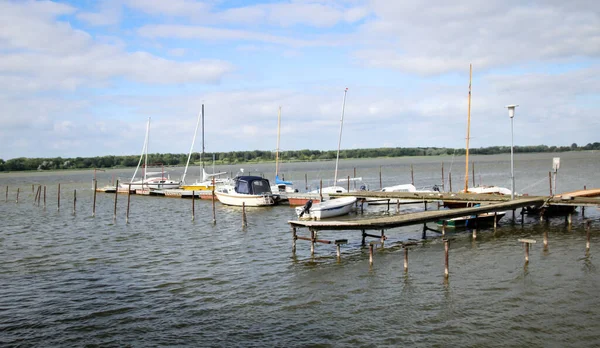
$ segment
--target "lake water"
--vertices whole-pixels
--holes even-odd
[[[590,252],[586,252],[586,235],[580,208],[569,227],[562,216],[540,223],[537,216],[525,216],[524,224],[507,214],[497,231],[479,230],[475,241],[468,232],[452,233],[450,247],[450,278],[444,280],[444,244],[437,234],[429,232],[427,241],[409,251],[409,273],[404,273],[402,241],[421,238],[421,225],[388,230],[385,248],[375,253],[373,266],[369,265],[368,248],[361,246],[360,232],[321,232],[320,239],[349,238],[338,263],[334,245],[317,244],[315,257],[310,256],[310,243],[298,240],[297,254],[291,254],[292,235],[287,221],[295,217],[293,209],[285,206],[248,209],[248,228],[241,228],[241,208],[216,205],[217,224],[213,226],[211,201],[196,201],[196,221],[191,220],[191,199],[132,196],[129,224],[125,224],[126,196],[119,194],[117,219],[113,221],[114,194],[97,194],[96,217],[92,217],[92,171],[44,173],[2,173],[0,177],[0,346],[366,346],[458,346],[587,347],[600,345],[600,275],[597,262],[600,249],[600,210],[588,206],[584,216],[592,221]],[[520,154],[515,157],[516,188],[518,193],[549,194],[548,172],[552,169],[552,157],[562,157],[557,179],[557,192],[600,186],[600,152],[580,152],[557,154]],[[416,187],[441,185],[441,163],[446,173],[452,168],[454,191],[463,187],[464,157],[424,157],[340,161],[340,177],[354,176],[354,168],[372,190],[379,188],[379,168],[384,185],[410,183],[412,164]],[[474,156],[476,183],[510,186],[510,155]],[[280,170],[301,189],[333,177],[334,162],[283,163]],[[46,208],[34,205],[31,184],[48,185]],[[97,172],[100,186],[117,177],[129,178],[132,169]],[[261,173],[272,179],[274,164],[244,165],[245,173]],[[536,239],[526,268],[520,238]],[[541,243],[544,231],[549,232],[549,247],[545,251]],[[240,166],[217,166],[216,170],[237,172]],[[61,182],[61,206],[57,211],[57,184]],[[169,168],[172,177],[179,177],[183,168]],[[77,189],[77,207],[73,215],[73,191]],[[367,213],[374,217],[385,213],[381,209]],[[9,202],[5,202],[5,186],[9,186]],[[17,186],[20,190],[19,204],[15,203]],[[198,168],[189,171],[197,176]]]

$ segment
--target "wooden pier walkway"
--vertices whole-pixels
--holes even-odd
[[[465,216],[494,212],[498,212],[531,206],[542,206],[546,201],[544,196],[537,196],[535,197],[526,197],[504,202],[493,204],[488,204],[475,207],[455,209],[428,211],[384,217],[346,221],[329,221],[325,220],[317,221],[305,221],[293,220],[288,222],[293,228],[302,227],[317,231],[324,230],[380,230],[431,222]]]

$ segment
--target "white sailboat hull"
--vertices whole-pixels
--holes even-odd
[[[339,216],[346,215],[351,211],[357,199],[356,197],[344,197],[340,198],[334,199],[331,200],[313,204],[309,210],[309,212],[304,214],[300,216],[305,207],[295,207],[296,212],[300,219],[315,219],[317,220]]]

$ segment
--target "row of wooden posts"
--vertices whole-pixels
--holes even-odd
[[[46,186],[39,185],[36,192],[34,183],[32,186],[32,193],[35,193],[34,200],[34,204],[40,205],[43,192],[43,207],[46,208]],[[97,181],[94,181],[94,185],[92,205],[92,217],[96,217],[97,186]],[[129,217],[131,197],[131,184],[129,184],[127,196],[126,223],[129,223]],[[213,182],[212,200],[213,224],[216,224],[216,212],[215,205],[216,197],[214,191],[214,184]],[[192,191],[191,209],[192,211],[192,220],[195,220],[195,191]],[[242,209],[242,227],[247,227],[246,207],[244,203]],[[116,220],[117,212],[118,193],[115,191],[114,204],[113,219]],[[76,214],[77,196],[77,192],[76,188],[73,192],[73,214]],[[60,211],[61,185],[59,182],[58,186],[57,201],[57,210]],[[9,190],[9,186],[6,185],[5,202],[8,202]],[[16,193],[16,203],[19,203],[20,189],[18,186]],[[116,188],[119,184],[118,180],[116,182]]]
[[[310,229],[311,237],[298,236],[296,227],[292,227],[293,238],[292,251],[295,255],[296,251],[296,241],[299,239],[311,242],[311,255],[314,255],[315,249],[315,243],[332,244],[336,244],[336,257],[339,262],[341,259],[341,245],[348,244],[348,239],[338,239],[333,241],[317,239],[317,231]],[[369,263],[373,266],[374,258],[374,251],[377,246],[382,246],[384,242],[387,238],[382,231],[380,236],[366,233],[362,230],[363,240],[362,244],[365,245],[365,237],[381,238],[379,241],[373,241],[369,243]],[[449,276],[449,239],[443,237],[444,247],[444,274],[447,279]],[[418,245],[418,242],[405,242],[401,244],[404,251],[404,271],[408,273],[408,252],[410,247]],[[536,243],[535,239],[517,239],[523,244],[525,251],[525,263],[529,264],[529,253],[530,245]],[[586,253],[589,253],[590,248],[591,230],[591,220],[587,219],[584,222],[586,233]],[[548,251],[548,232],[544,231],[543,241],[544,251]],[[476,238],[475,233],[472,238]]]

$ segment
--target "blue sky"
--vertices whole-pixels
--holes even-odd
[[[471,147],[510,145],[510,122],[504,105],[519,104],[515,119],[515,145],[583,145],[600,140],[600,62],[600,5],[591,1],[425,1],[275,1],[112,0],[98,1],[0,1],[0,140],[0,158],[29,157],[68,157],[137,154],[142,145],[147,117],[152,117],[149,152],[185,153],[189,150],[200,106],[205,103],[205,151],[275,150],[278,105],[282,107],[281,150],[306,149],[330,150],[336,148],[344,88],[348,87],[342,148],[437,146],[442,147],[465,147],[469,64],[473,64]]]

